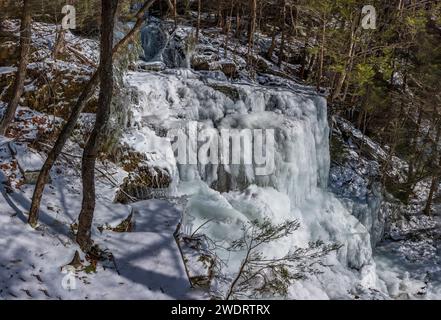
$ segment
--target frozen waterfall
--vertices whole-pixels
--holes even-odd
[[[376,277],[369,232],[334,196],[326,190],[330,160],[326,100],[305,86],[292,89],[273,88],[246,83],[231,83],[214,73],[199,73],[186,69],[174,69],[156,73],[130,73],[127,77],[128,84],[136,90],[137,96],[132,107],[128,131],[123,141],[134,149],[147,155],[152,166],[164,168],[174,177],[174,192],[178,195],[187,195],[189,199],[183,220],[185,229],[189,232],[206,223],[200,230],[216,241],[227,242],[240,236],[240,227],[244,221],[269,218],[276,224],[289,219],[298,219],[302,227],[289,239],[272,245],[267,250],[269,255],[285,254],[293,246],[307,246],[310,241],[338,242],[344,245],[342,249],[326,258],[329,267],[323,269],[322,274],[294,283],[290,291],[290,298],[345,298],[355,290],[378,289],[379,285]],[[255,164],[181,164],[176,159],[171,140],[165,133],[178,129],[186,130],[190,122],[197,123],[197,129],[261,129],[274,131],[274,172],[265,176],[257,175]],[[229,257],[232,270],[240,262],[240,257]],[[196,148],[205,141],[198,141],[189,148]]]

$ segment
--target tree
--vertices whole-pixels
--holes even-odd
[[[87,102],[93,94],[99,83],[99,76],[100,67],[99,67],[86,85],[73,108],[69,118],[63,127],[53,147],[49,152],[45,162],[39,174],[34,190],[28,220],[29,224],[33,227],[37,227],[39,216],[39,209],[45,186],[49,179],[50,171],[58,157],[60,155],[65,144],[71,135],[81,114]],[[135,17],[136,18],[136,22],[132,29],[128,32],[126,36],[117,43],[113,49],[113,54],[116,55],[132,40],[141,28],[145,21],[144,14],[157,0],[147,0],[144,4],[138,11]]]
[[[23,9],[20,27],[20,58],[13,86],[13,95],[7,107],[0,125],[0,135],[5,135],[8,127],[13,120],[24,89],[24,85],[26,77],[26,71],[29,61],[31,41],[32,32],[31,31],[31,26],[32,20],[31,15],[30,0],[24,0],[23,5]]]
[[[104,133],[110,117],[110,114],[113,91],[113,56],[112,52],[115,16],[117,10],[118,0],[102,0],[102,17],[100,53],[100,68],[99,72],[100,84],[100,90],[95,125],[84,149],[82,161],[82,176],[83,194],[82,207],[79,217],[78,230],[76,239],[82,250],[86,252],[91,249],[91,229],[95,207],[95,166],[97,157],[101,147]]]
[[[336,244],[325,244],[320,241],[312,243],[306,248],[292,248],[286,255],[279,257],[269,258],[264,255],[261,248],[268,244],[282,239],[294,233],[300,226],[299,222],[295,220],[290,220],[280,224],[274,225],[267,218],[263,222],[253,221],[243,225],[243,237],[234,241],[228,249],[229,251],[244,252],[245,256],[241,263],[237,273],[230,283],[224,297],[227,300],[243,297],[248,298],[252,296],[267,294],[281,296],[287,296],[289,286],[293,281],[306,278],[307,276],[318,272],[316,265],[321,265],[321,258],[332,252],[340,249],[342,245]]]
[[[199,41],[199,37],[201,24],[201,13],[202,7],[201,0],[198,0],[198,11],[197,20],[196,37],[196,41]]]
[[[280,0],[282,13],[281,16],[280,22],[281,34],[281,39],[279,51],[278,62],[278,66],[281,67],[283,62],[283,59],[286,35],[285,29],[286,21],[286,0]]]
[[[254,45],[254,39],[256,27],[257,11],[257,0],[249,0],[250,19],[248,33],[248,55],[250,56],[252,52]]]

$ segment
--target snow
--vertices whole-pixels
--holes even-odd
[[[391,297],[397,299],[417,299],[438,300],[441,296],[441,269],[439,257],[440,244],[432,240],[421,240],[423,241],[387,242],[381,246],[375,256],[377,264],[377,270],[380,280],[383,281]]]
[[[16,67],[0,67],[0,74],[7,74],[11,73],[16,72]]]
[[[39,171],[43,165],[44,161],[43,157],[39,154],[35,152],[29,152],[27,145],[23,144],[13,144],[13,150],[15,154],[15,157],[21,169],[25,172]]]
[[[116,190],[99,179],[97,186],[99,192],[93,232],[93,238],[101,248],[110,250],[114,257],[116,266],[107,263],[99,264],[96,273],[76,272],[76,288],[71,290],[65,289],[62,285],[66,273],[62,273],[62,267],[69,263],[78,248],[69,229],[69,224],[75,220],[80,209],[81,193],[77,187],[79,177],[73,176],[71,171],[55,177],[55,181],[46,190],[43,200],[40,227],[35,231],[25,223],[32,188],[25,186],[22,191],[7,193],[1,183],[0,219],[1,249],[0,256],[0,297],[4,299],[185,299],[201,298],[202,294],[191,290],[180,254],[173,235],[181,216],[179,209],[170,202],[155,200],[136,203],[129,207],[112,203],[107,199],[108,189]],[[107,223],[115,225],[123,220],[132,210],[135,214],[136,224],[135,232],[127,233],[117,233],[109,231],[99,232],[96,227]]]

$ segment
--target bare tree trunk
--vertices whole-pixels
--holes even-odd
[[[268,50],[267,54],[267,58],[271,61],[272,61],[272,57],[275,49],[276,47],[276,42],[277,30],[276,26],[273,26],[273,30],[272,35],[271,44]]]
[[[113,46],[113,36],[116,10],[118,4],[118,0],[102,0],[102,13],[100,63],[100,70],[99,74],[100,82],[100,91],[99,95],[98,106],[94,128],[88,140],[84,149],[82,163],[82,175],[83,193],[82,208],[79,216],[78,229],[76,239],[82,250],[86,252],[89,250],[92,244],[91,235],[91,230],[95,206],[95,169],[96,159],[101,148],[104,135],[110,116],[111,105],[113,93],[113,56],[112,52]]]
[[[217,19],[218,19],[217,23],[217,27],[221,29],[222,30],[224,30],[225,25],[224,24],[224,17],[223,13],[224,9],[224,5],[223,0],[219,0],[218,2],[217,11]]]
[[[284,54],[285,39],[286,35],[285,33],[286,13],[286,1],[284,0],[281,1],[282,5],[282,9],[281,26],[281,40],[279,53],[278,62],[278,66],[281,67],[283,62]]]
[[[65,44],[65,30],[61,27],[58,33],[53,52],[53,56],[54,60],[57,60],[60,54],[61,52],[62,54]]]
[[[439,182],[439,177],[440,173],[439,172],[441,165],[441,157],[439,157],[438,152],[438,146],[441,136],[441,126],[438,122],[437,134],[436,132],[436,138],[433,145],[433,153],[435,156],[435,158],[438,157],[438,172],[434,172],[432,177],[431,184],[428,197],[425,208],[424,209],[424,214],[428,216],[432,215],[431,214],[431,210],[433,199],[435,194],[438,190]]]
[[[173,17],[174,19],[175,27],[176,29],[178,25],[177,16],[177,0],[173,0]]]
[[[201,25],[201,0],[198,0],[198,12],[197,21],[196,38],[196,42],[198,42],[199,38],[200,29]]]
[[[234,0],[231,0],[230,5],[230,10],[227,22],[225,39],[224,48],[224,58],[227,59],[228,55],[228,48],[230,37],[231,28],[232,22],[232,18],[234,6]]]
[[[31,39],[31,24],[32,20],[31,15],[30,0],[24,0],[23,10],[20,27],[21,31],[20,36],[20,57],[13,88],[13,96],[7,107],[0,125],[0,135],[5,135],[10,123],[13,121],[20,99],[23,93],[26,76],[26,71],[29,60]]]
[[[41,170],[34,190],[28,221],[32,227],[36,227],[39,219],[39,209],[45,186],[49,178],[50,171],[56,160],[60,154],[65,144],[72,133],[83,109],[99,83],[99,74],[100,66],[96,71],[85,87],[72,110],[70,117],[62,129],[53,148],[51,149],[45,162]],[[136,17],[137,21],[133,27],[129,32],[113,49],[113,55],[118,54],[122,48],[126,46],[134,37],[140,29],[145,21],[144,16],[144,12],[148,10],[157,0],[150,0],[145,2],[142,8],[137,12]]]
[[[432,179],[428,197],[425,208],[424,209],[424,214],[428,216],[431,216],[431,211],[433,199],[435,194],[438,190],[439,180],[437,176],[433,176]]]
[[[241,20],[240,11],[241,7],[240,3],[238,3],[236,11],[236,32],[235,34],[236,38],[240,38],[241,24]]]
[[[420,133],[421,125],[423,114],[423,107],[420,105],[418,105],[418,111],[417,109],[418,115],[416,125],[415,133],[411,137],[409,144],[409,149],[411,157],[409,161],[409,167],[408,172],[407,183],[410,189],[409,192],[413,190],[414,181],[417,174],[418,160],[418,152],[419,154],[418,145],[418,138]]]
[[[257,0],[249,0],[250,19],[248,31],[248,55],[250,55],[254,45],[254,35],[256,27],[257,11]]]
[[[321,90],[320,89],[321,84],[321,80],[323,76],[324,55],[325,48],[326,34],[326,14],[323,14],[323,21],[322,32],[321,47],[320,54],[319,67],[317,79],[317,91]]]
[[[355,34],[357,29],[356,26],[359,22],[357,18],[356,17],[352,23],[351,33],[347,59],[344,64],[344,67],[338,79],[337,85],[332,96],[331,101],[333,101],[339,97],[343,88],[345,82],[347,78],[347,74],[351,71],[353,57],[355,52],[356,40]]]

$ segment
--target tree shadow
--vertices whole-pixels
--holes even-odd
[[[7,179],[3,172],[0,172],[0,191],[7,204],[14,210],[15,216],[19,219],[24,223],[27,223],[28,218],[24,211],[29,211],[31,204],[31,200],[26,197],[20,192],[6,192],[5,185],[1,182],[7,181]],[[40,227],[44,226],[48,228],[46,229],[51,231],[52,235],[56,235],[61,234],[67,237],[70,237],[70,232],[69,227],[63,224],[58,223],[56,219],[48,214],[40,208],[39,215]]]

